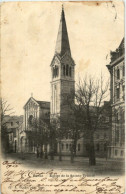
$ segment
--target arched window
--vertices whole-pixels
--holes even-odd
[[[59,76],[59,68],[57,66],[57,76]]]
[[[69,72],[69,67],[67,63],[66,68],[66,76],[68,76]]]
[[[117,79],[120,79],[120,71],[121,70],[117,69]]]
[[[80,144],[78,144],[78,151],[80,151]]]
[[[71,67],[69,67],[69,75],[71,78]]]
[[[63,65],[63,74],[65,77],[65,65]]]
[[[30,115],[29,118],[28,123],[29,121],[29,125],[32,125],[33,123],[33,115]]]
[[[55,68],[53,68],[53,79],[55,76]]]
[[[66,149],[68,149],[68,144],[66,144]]]
[[[57,77],[59,74],[59,69],[56,65],[53,69],[53,78]]]

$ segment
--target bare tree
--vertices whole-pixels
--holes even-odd
[[[10,104],[7,102],[8,101],[1,98],[0,100],[0,104],[1,114],[0,113],[1,119],[1,124],[4,125],[6,124],[6,121],[4,119],[6,115],[10,116],[15,113],[13,110],[13,108],[11,108]]]
[[[84,137],[87,142],[87,146],[89,159],[89,164],[91,165],[95,165],[96,163],[95,157],[94,138],[94,133],[99,126],[100,126],[102,122],[101,120],[101,116],[104,107],[103,104],[105,100],[108,95],[108,92],[109,82],[105,83],[103,79],[103,76],[101,75],[100,79],[96,79],[90,76],[86,77],[83,79],[79,79],[79,83],[77,84],[77,88],[75,94],[74,91],[71,95],[72,97],[68,96],[68,103],[73,112],[74,116],[74,118],[71,124],[70,130],[71,132],[74,144],[73,149],[77,150],[76,149],[77,140],[82,137]],[[74,95],[74,101],[72,100],[73,98]],[[72,124],[73,125],[75,126],[73,128]]]
[[[9,143],[7,132],[7,128],[6,123],[7,125],[7,120],[4,118],[7,116],[11,116],[14,112],[13,113],[13,108],[11,108],[10,104],[7,104],[9,103],[5,100],[1,98],[0,101],[0,110],[2,111],[0,111],[1,127],[1,142],[2,150],[3,152],[7,152],[8,151]]]
[[[86,135],[88,146],[89,164],[91,165],[95,165],[96,163],[95,157],[94,138],[94,133],[96,129],[97,129],[101,122],[101,114],[103,110],[102,107],[104,101],[108,95],[108,91],[109,83],[108,81],[105,85],[104,82],[102,74],[100,79],[95,79],[91,77],[87,78],[87,77],[82,80],[80,80],[78,85],[77,86],[77,90],[75,95],[76,101],[82,108],[82,112],[83,110],[84,114],[83,118],[85,127],[83,129]]]

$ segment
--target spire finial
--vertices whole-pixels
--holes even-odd
[[[33,97],[33,93],[31,93],[31,97]]]
[[[63,5],[62,3],[62,8],[60,22],[58,34],[56,43],[56,47],[55,52],[59,54],[61,55],[59,56],[63,56],[67,51],[68,54],[69,52],[71,56],[69,41],[68,36],[66,23],[64,9]]]
[[[64,10],[63,3],[62,5],[62,12]]]

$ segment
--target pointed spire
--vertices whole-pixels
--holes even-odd
[[[57,39],[55,52],[59,54],[61,55],[59,56],[62,56],[67,52],[71,55],[70,47],[69,42],[67,30],[65,18],[64,9],[62,4],[62,9],[60,22],[58,34]]]

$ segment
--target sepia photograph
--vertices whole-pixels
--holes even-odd
[[[124,21],[124,1],[54,1],[44,2],[40,1],[10,2],[5,2],[1,3],[1,193],[4,194],[32,194],[58,193],[85,194],[123,194],[125,191],[125,54]]]

